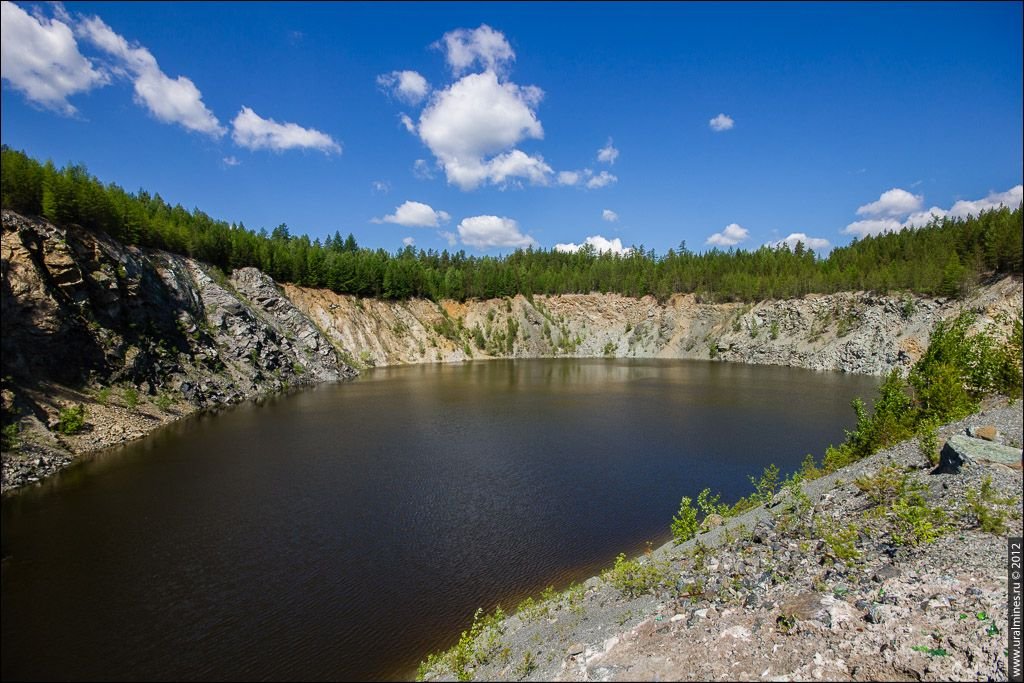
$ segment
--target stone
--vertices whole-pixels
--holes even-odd
[[[575,656],[580,654],[584,652],[585,648],[585,644],[577,642],[569,646],[566,653],[570,656]]]
[[[998,429],[993,425],[984,425],[982,426],[969,428],[967,432],[970,437],[991,441],[997,441],[1000,435]]]
[[[1021,469],[1022,450],[963,435],[954,435],[948,440],[940,453],[940,465],[931,473],[936,474],[958,474],[963,467],[968,467],[983,463],[995,463]]]

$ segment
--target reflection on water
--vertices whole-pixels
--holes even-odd
[[[18,679],[155,678],[381,679],[408,676],[426,652],[450,645],[477,606],[512,605],[529,593],[591,575],[622,551],[638,552],[647,540],[664,541],[680,498],[710,486],[731,501],[749,492],[748,477],[773,461],[789,472],[810,452],[819,455],[854,423],[850,399],[874,394],[876,379],[837,374],[705,362],[560,359],[488,362],[378,369],[352,383],[323,386],[175,424],[142,441],[82,463],[42,486],[9,498],[3,503],[2,675]]]

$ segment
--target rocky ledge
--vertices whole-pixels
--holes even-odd
[[[1007,536],[1022,536],[1021,483],[1022,404],[1001,400],[974,416],[940,429],[938,436],[970,451],[956,473],[943,474],[926,459],[917,440],[905,442],[824,477],[778,493],[768,504],[738,516],[682,545],[668,545],[553,597],[533,602],[509,618],[480,620],[473,642],[433,660],[424,675],[429,680],[677,680],[1005,680],[1007,676]],[[984,435],[1017,454],[1010,466],[985,457]]]

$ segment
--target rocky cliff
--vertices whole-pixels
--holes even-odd
[[[286,296],[358,364],[369,365],[457,361],[475,358],[512,357],[638,357],[716,359],[736,362],[778,365],[879,375],[896,368],[908,369],[927,346],[932,325],[967,308],[979,312],[982,325],[1019,316],[1022,305],[1021,281],[1008,278],[978,289],[966,301],[858,292],[808,296],[797,300],[773,300],[750,305],[701,303],[692,295],[675,295],[662,304],[652,297],[637,299],[611,294],[514,297],[498,300],[435,303],[421,300],[397,302],[361,300],[327,291],[284,285]]]
[[[356,373],[341,360],[333,344],[283,295],[271,279],[251,267],[235,271],[230,278],[194,260],[160,251],[127,247],[106,236],[79,229],[63,229],[4,210],[2,218],[2,361],[5,440],[18,444],[19,457],[5,457],[3,488],[7,489],[39,478],[67,463],[71,456],[143,435],[155,427],[200,409],[233,403],[300,384],[345,379]],[[61,424],[61,411],[83,405],[87,416],[84,428],[75,430]]]
[[[664,302],[605,294],[522,297],[467,302],[391,301],[364,299],[291,285],[279,285],[257,270],[243,267],[229,275],[191,259],[157,250],[125,246],[105,235],[73,227],[65,229],[4,210],[2,217],[2,349],[4,451],[3,490],[40,479],[80,454],[134,438],[196,410],[226,405],[301,384],[350,378],[360,367],[503,357],[629,357],[696,358],[875,374],[910,366],[926,346],[933,323],[968,307],[980,312],[982,325],[1021,314],[1022,282],[1010,278],[979,288],[965,301],[851,292],[750,305],[701,303],[693,295],[676,295]],[[86,411],[85,425],[79,429],[60,416],[80,404]]]

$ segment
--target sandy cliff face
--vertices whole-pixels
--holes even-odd
[[[522,297],[460,303],[416,300],[401,302],[373,301],[290,285],[283,286],[286,296],[356,363],[371,365],[457,361],[470,358],[567,356],[572,357],[603,357],[714,358],[736,362],[777,365],[881,375],[895,368],[908,368],[926,348],[933,324],[968,308],[981,313],[979,324],[988,324],[1020,314],[1022,303],[1022,284],[1009,278],[979,289],[965,301],[934,299],[915,296],[881,296],[863,292],[808,296],[798,300],[767,301],[752,305],[698,303],[693,295],[675,295],[663,304],[650,297],[635,299],[614,294],[598,294]]]

